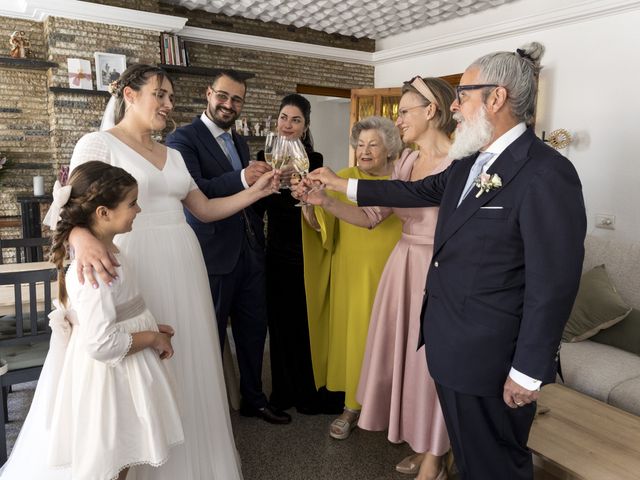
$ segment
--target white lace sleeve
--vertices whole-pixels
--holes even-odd
[[[77,143],[74,149],[70,162],[70,172],[79,165],[91,161],[101,161],[105,163],[111,164],[111,154],[110,149],[104,137],[107,133],[97,132],[93,132],[82,137]]]

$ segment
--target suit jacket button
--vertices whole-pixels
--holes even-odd
[[[440,262],[436,261],[435,260],[434,265],[437,269],[439,267],[439,263]]]

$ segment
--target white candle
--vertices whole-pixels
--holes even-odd
[[[44,194],[44,180],[43,176],[34,176],[33,179],[33,188],[34,196],[43,196]]]

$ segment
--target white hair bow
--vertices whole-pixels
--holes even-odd
[[[51,230],[55,230],[60,217],[60,211],[67,203],[70,197],[72,189],[71,185],[62,186],[59,181],[56,180],[53,189],[53,199],[50,207],[43,221],[43,223],[51,228]]]
[[[74,311],[68,309],[58,300],[53,300],[54,309],[48,314],[49,321],[49,325],[53,333],[59,336],[62,344],[66,345],[68,342],[71,334]]]

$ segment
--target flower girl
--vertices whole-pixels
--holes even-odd
[[[29,414],[11,456],[0,475],[1,479],[36,478],[43,480],[125,480],[129,468],[142,464],[158,466],[167,461],[170,447],[183,442],[183,433],[171,378],[162,359],[172,357],[171,327],[157,324],[142,300],[131,268],[112,242],[115,235],[130,231],[133,221],[140,209],[137,203],[137,185],[135,179],[123,169],[93,160],[73,170],[68,186],[61,187],[56,181],[53,203],[46,220],[55,231],[51,251],[51,260],[59,269],[59,303],[51,316],[52,337],[50,349]],[[63,267],[69,233],[76,226],[86,227],[116,256],[120,265],[117,278],[109,285],[101,285],[95,289],[88,283],[80,285],[73,262],[65,278]]]

